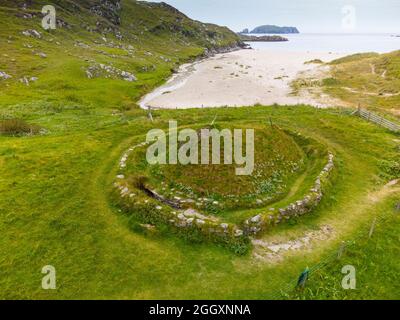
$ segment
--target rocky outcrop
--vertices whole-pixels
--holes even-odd
[[[241,34],[240,37],[242,41],[251,42],[285,42],[290,41],[286,38],[281,36],[274,35],[270,36],[253,36]]]
[[[281,27],[274,25],[265,25],[257,27],[255,29],[250,32],[250,33],[255,34],[296,34],[300,33],[298,29],[295,27]]]
[[[25,76],[21,78],[20,77],[19,82],[20,82],[26,85],[27,86],[29,86],[31,82],[35,82],[39,79],[37,77],[33,77]]]
[[[154,18],[151,26],[143,26],[143,32],[148,32],[157,35],[164,35],[170,33],[172,33],[177,40],[189,44],[194,41],[196,44],[209,50],[223,50],[230,47],[244,45],[240,40],[237,34],[227,28],[212,24],[204,23],[190,19],[184,14],[175,8],[165,3],[142,2],[138,2],[138,5],[147,9],[153,9],[158,14]]]
[[[236,43],[229,46],[210,48],[205,48],[204,54],[198,58],[203,59],[204,59],[212,57],[216,55],[217,54],[222,54],[236,51],[244,49],[249,49],[248,45],[240,41]]]
[[[35,38],[40,39],[42,38],[42,34],[36,30],[32,29],[24,31],[23,30],[22,34],[28,37],[32,37]]]
[[[106,19],[115,25],[120,25],[121,21],[120,15],[121,5],[121,1],[119,0],[99,0],[97,4],[93,5],[90,6],[89,10],[93,13]]]
[[[90,79],[102,77],[110,79],[119,79],[124,80],[130,82],[136,81],[137,79],[132,73],[115,68],[115,67],[102,64],[94,64],[96,65],[89,66],[85,71],[88,79],[89,78]]]

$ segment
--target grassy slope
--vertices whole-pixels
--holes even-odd
[[[48,33],[41,29],[41,17],[26,19],[17,17],[22,11],[8,1],[0,1],[0,8],[7,5],[15,10],[0,9],[0,18],[2,25],[0,32],[0,45],[4,54],[0,62],[0,70],[11,75],[13,79],[0,82],[1,90],[0,96],[2,104],[11,105],[31,102],[70,105],[78,106],[86,110],[107,113],[111,110],[126,110],[135,107],[135,103],[141,95],[164,80],[178,65],[203,53],[205,48],[221,47],[235,44],[238,40],[237,36],[227,29],[211,25],[207,25],[192,21],[183,15],[161,5],[130,1],[122,1],[121,26],[112,24],[106,19],[95,16],[83,7],[72,9],[70,0],[56,1],[57,17],[69,23],[72,29],[60,28]],[[134,73],[139,81],[132,83],[120,80],[98,79],[87,79],[85,69],[96,62],[108,65],[112,64],[120,69]],[[87,32],[86,27],[95,28],[97,21],[120,32],[124,37],[121,42],[115,37],[115,33]],[[35,29],[43,33],[43,40],[23,36],[21,32],[28,29]],[[28,87],[17,81],[24,76],[40,78],[37,82]],[[34,12],[40,10],[42,1],[35,1]],[[48,56],[45,60],[36,54],[44,52]],[[90,1],[80,1],[81,6]],[[77,43],[84,43],[83,47]]]
[[[126,220],[108,204],[107,197],[120,155],[132,141],[143,141],[143,133],[151,127],[139,114],[128,118],[128,122],[92,131],[72,133],[65,136],[36,137],[23,139],[2,138],[1,242],[2,296],[9,298],[238,298],[272,298],[307,265],[313,265],[336,247],[339,240],[319,244],[314,252],[305,256],[301,253],[288,258],[287,263],[279,265],[257,264],[249,257],[239,258],[222,249],[205,245],[192,245],[176,238],[150,237],[130,232]],[[233,121],[241,119],[264,121],[267,114],[283,122],[294,123],[300,130],[326,140],[341,155],[340,173],[351,176],[338,182],[331,197],[327,199],[316,213],[295,226],[286,226],[277,231],[296,235],[306,228],[327,222],[344,230],[342,235],[350,237],[360,223],[369,219],[375,214],[374,206],[358,209],[371,189],[386,179],[377,179],[379,158],[393,156],[394,148],[393,136],[380,129],[351,117],[305,108],[294,111],[287,108],[254,108],[237,110],[166,112],[158,113],[156,125],[166,127],[169,119],[174,116],[187,124],[208,121],[216,113]],[[45,292],[40,289],[40,268],[46,264],[52,264],[58,269],[59,289],[55,292]],[[394,282],[386,288],[393,298],[397,296]],[[361,297],[369,291],[365,288],[358,296]]]
[[[330,94],[338,97],[356,106],[359,104],[365,108],[390,114],[399,117],[400,113],[399,105],[400,101],[400,51],[396,51],[388,54],[359,54],[343,58],[332,62],[333,72],[332,79],[328,79],[324,82],[325,86],[325,91]]]
[[[369,238],[369,232],[372,224],[370,220],[362,226],[359,232],[354,235],[354,240],[348,242],[350,246],[345,251],[341,259],[335,259],[339,250],[332,252],[333,256],[327,264],[326,268],[316,271],[311,277],[307,288],[302,293],[292,293],[289,297],[299,299],[377,299],[399,299],[399,293],[400,289],[398,275],[400,274],[399,263],[399,258],[400,250],[398,244],[400,240],[399,236],[400,224],[400,216],[398,210],[394,211],[393,209],[399,200],[398,194],[389,197],[389,200],[374,208],[374,214],[386,217],[376,225],[372,238]],[[346,265],[353,265],[356,269],[357,281],[356,290],[342,290],[341,283],[344,276],[341,272],[342,267]]]
[[[309,108],[259,108],[157,112],[155,124],[148,122],[144,113],[134,108],[136,99],[153,86],[165,80],[175,63],[189,58],[203,51],[199,45],[184,45],[163,35],[157,36],[150,34],[132,42],[136,49],[134,59],[123,57],[113,58],[98,52],[98,47],[91,42],[91,51],[73,46],[78,33],[81,40],[89,42],[98,34],[58,31],[50,36],[63,44],[59,47],[53,43],[25,38],[19,33],[32,25],[32,21],[20,20],[0,9],[2,23],[0,45],[9,56],[2,56],[0,68],[15,77],[8,82],[1,82],[0,111],[2,117],[20,117],[49,129],[48,135],[22,138],[0,137],[0,292],[0,298],[120,298],[252,298],[261,299],[278,297],[289,288],[286,284],[296,278],[306,265],[314,265],[335,249],[344,236],[351,238],[362,222],[368,223],[378,210],[392,213],[394,198],[382,198],[378,204],[363,205],[369,192],[383,184],[391,177],[380,178],[379,160],[397,156],[395,137],[385,131],[363,121],[335,111],[319,111]],[[107,199],[119,157],[132,142],[143,141],[145,132],[154,126],[167,127],[169,118],[177,119],[181,125],[209,123],[216,115],[225,121],[265,122],[269,115],[282,126],[296,129],[326,143],[338,153],[340,177],[333,191],[315,214],[291,226],[282,226],[275,231],[291,237],[323,223],[330,223],[342,230],[338,238],[330,242],[317,244],[313,253],[300,252],[288,257],[283,265],[256,264],[250,257],[239,258],[220,248],[206,245],[192,245],[174,237],[145,236],[130,231],[125,217],[120,215]],[[136,84],[99,79],[89,81],[84,77],[81,55],[112,62],[137,73],[139,80]],[[363,274],[370,282],[361,286],[355,297],[398,297],[398,273],[391,278],[372,269]],[[371,255],[364,256],[366,246],[360,243],[357,261],[379,261],[383,255],[388,262],[397,254],[386,254],[388,248],[395,249],[399,226],[396,217],[389,221],[389,231],[380,251],[370,249]],[[51,292],[41,290],[41,268],[48,264],[55,265],[58,276],[58,290]],[[28,88],[14,81],[25,74],[39,76],[39,81]],[[36,49],[47,52],[48,58],[43,60],[22,46],[27,42],[34,44]],[[160,53],[174,60],[167,64],[158,57],[145,55],[146,50]],[[156,71],[141,73],[141,67],[155,64]],[[370,286],[382,288],[377,292],[368,290]],[[103,48],[116,54],[121,51],[112,48]],[[72,23],[79,18],[71,15],[68,19]],[[135,13],[136,3],[127,7]],[[327,295],[329,287],[317,296]],[[6,41],[9,35],[13,37],[10,44]]]

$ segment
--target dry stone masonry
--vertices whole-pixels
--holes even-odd
[[[211,216],[206,216],[193,209],[179,210],[172,207],[171,204],[165,204],[163,197],[152,191],[152,198],[143,202],[137,201],[138,193],[143,191],[141,190],[134,192],[126,179],[125,171],[129,157],[135,149],[148,145],[148,143],[142,143],[128,149],[122,156],[119,163],[119,169],[114,186],[120,199],[122,200],[121,206],[129,213],[134,213],[145,210],[147,215],[153,215],[153,219],[169,225],[184,234],[193,234],[200,235],[204,238],[211,240],[215,242],[220,242],[233,247],[239,244],[246,243],[250,243],[248,238],[243,231],[233,224],[223,223],[216,218]],[[163,205],[158,205],[160,201]]]
[[[127,162],[133,151],[138,148],[144,147],[150,143],[142,143],[128,149],[122,156],[119,163],[119,170],[114,184],[121,206],[126,213],[131,214],[136,214],[154,222],[166,224],[186,235],[191,234],[200,235],[204,238],[236,248],[244,243],[250,243],[250,237],[258,234],[269,226],[278,224],[283,221],[309,213],[321,202],[323,195],[323,187],[334,167],[334,155],[329,152],[328,162],[316,179],[315,183],[306,196],[302,199],[291,204],[286,207],[277,210],[272,208],[265,214],[259,214],[245,221],[242,227],[233,224],[222,222],[216,217],[204,215],[194,209],[190,208],[181,209],[178,202],[173,204],[171,200],[166,199],[155,191],[145,188],[140,190],[130,184],[126,177]]]
[[[273,209],[265,215],[260,214],[250,219],[245,222],[245,229],[248,234],[256,235],[262,231],[266,227],[273,224],[278,224],[285,220],[288,220],[294,217],[298,217],[306,214],[313,210],[321,201],[323,196],[323,186],[334,166],[334,154],[329,153],[327,164],[317,178],[313,187],[304,198],[291,204],[286,207],[277,210]]]

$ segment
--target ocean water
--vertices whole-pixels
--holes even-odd
[[[288,35],[282,35],[290,40],[287,42],[254,42],[248,43],[255,49],[273,49],[285,51],[304,52],[304,51],[315,52],[351,53],[374,52],[383,53],[400,50],[400,37],[396,37],[397,34],[292,34]]]

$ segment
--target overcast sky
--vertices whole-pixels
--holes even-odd
[[[245,28],[251,29],[257,26],[265,24],[274,24],[282,26],[294,26],[299,28],[301,32],[331,32],[378,33],[382,32],[393,33],[400,33],[400,0],[163,0],[180,10],[191,18],[205,22],[210,22],[230,27],[233,31],[240,31]],[[353,14],[351,7],[355,8],[355,19],[352,18]],[[347,6],[345,13],[341,11]],[[162,1],[153,0],[157,3]]]

